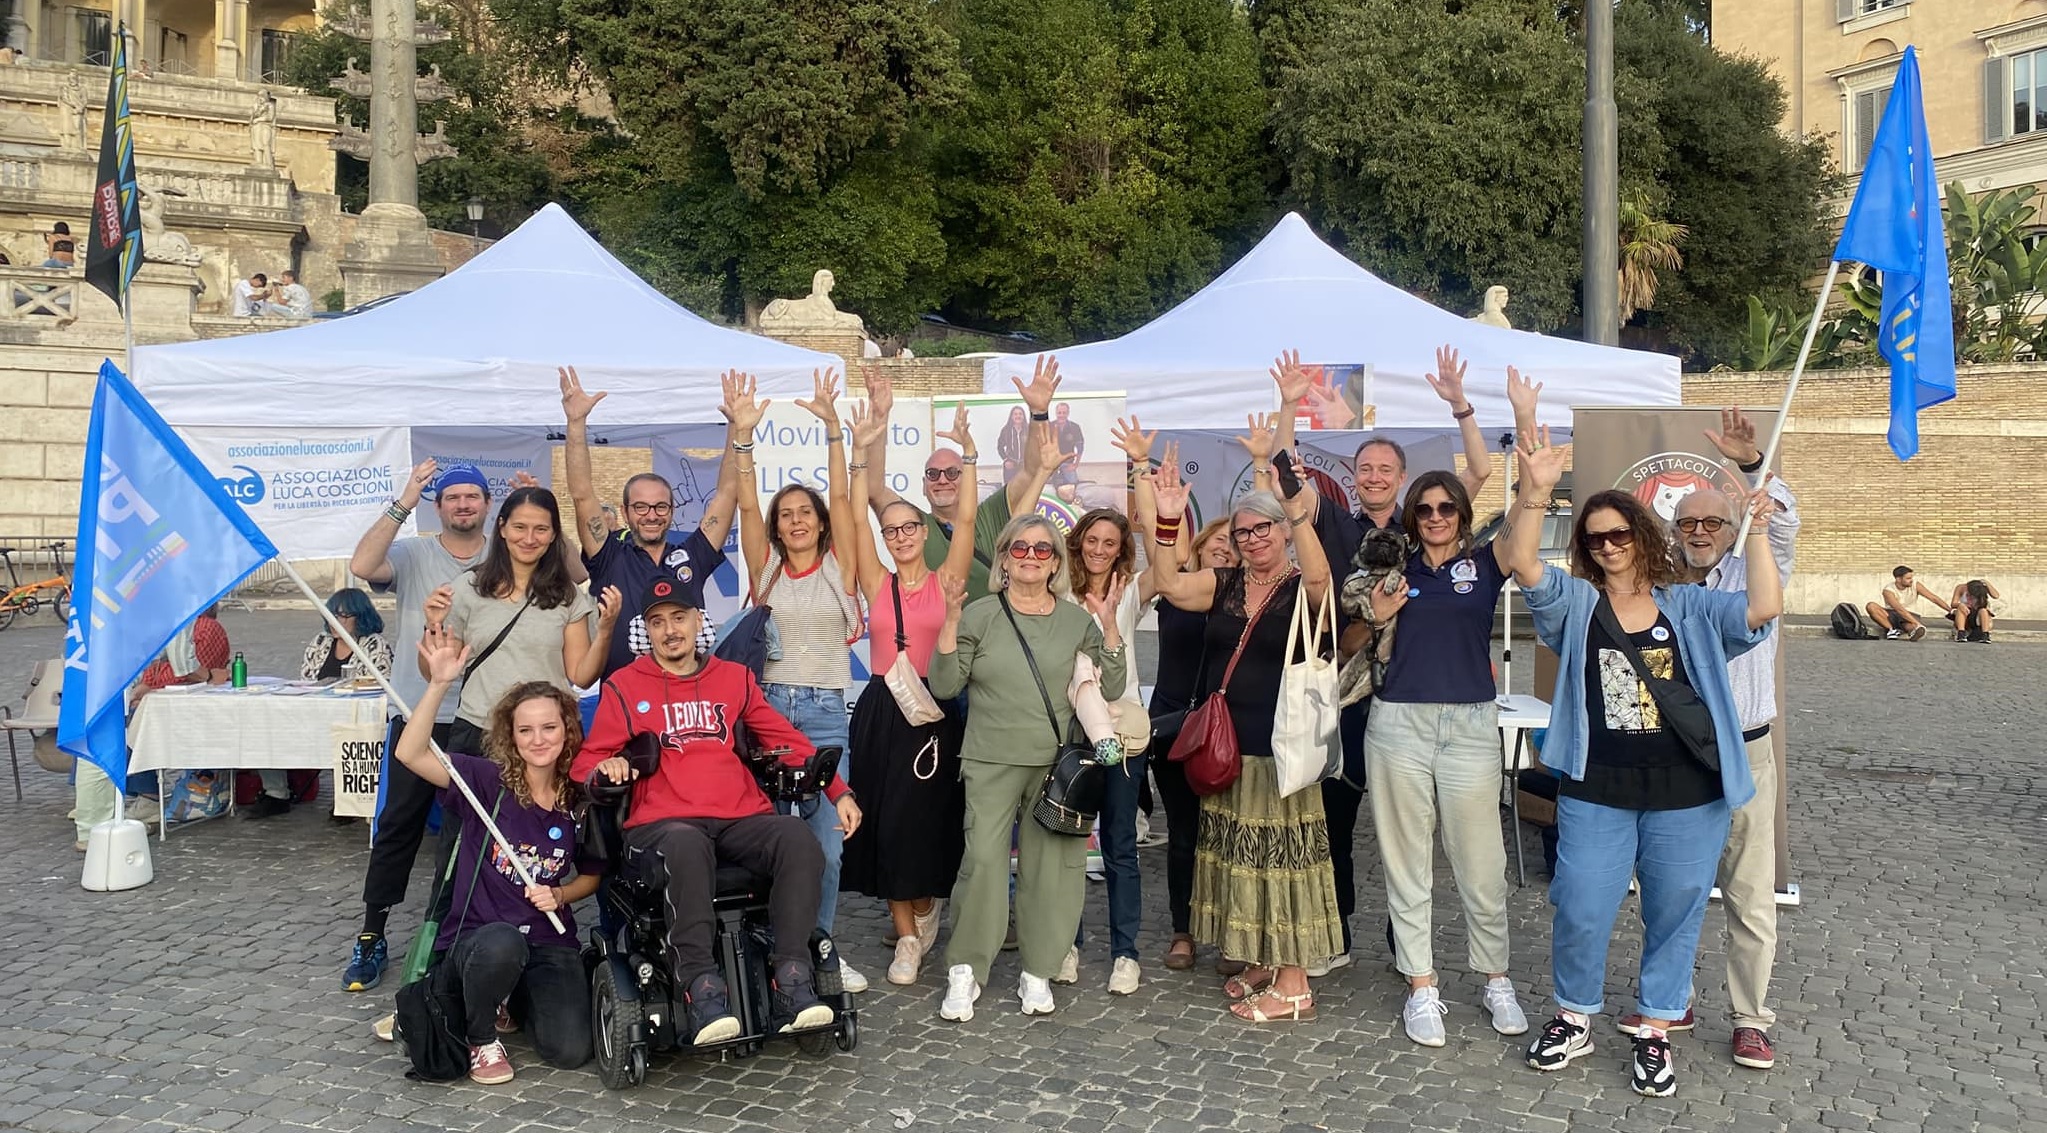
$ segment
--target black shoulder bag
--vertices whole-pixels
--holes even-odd
[[[533,598],[530,592],[526,601],[500,631],[476,654],[465,665],[463,676],[465,682],[504,642],[523,614],[533,603]]]
[[[1048,771],[1032,810],[1033,818],[1046,829],[1057,834],[1084,837],[1090,833],[1106,792],[1106,773],[1095,757],[1092,745],[1071,739],[1072,728],[1062,735],[1051,698],[1038,665],[1009,604],[1006,593],[998,593],[998,601],[1016,637],[1037,686],[1055,741],[1059,743],[1052,766]]]
[[[470,1070],[470,1049],[467,1037],[465,1009],[459,982],[442,974],[443,957],[437,955],[416,978],[401,986],[396,995],[395,1034],[412,1064],[405,1077],[422,1081],[452,1081],[464,1077]],[[462,841],[459,834],[429,908],[438,908],[442,889],[452,880]],[[479,854],[457,921],[466,914],[489,849]],[[419,929],[428,949],[439,933],[440,920],[431,918]],[[491,807],[493,821],[503,797],[501,793]]]
[[[1608,597],[1602,592],[1595,611],[1599,624],[1627,657],[1658,708],[1664,727],[1671,731],[1694,758],[1717,773],[1721,768],[1715,727],[1708,707],[1689,684],[1653,675],[1631,637],[1621,625]]]

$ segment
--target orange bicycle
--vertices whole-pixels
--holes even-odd
[[[0,631],[9,628],[17,615],[33,617],[45,603],[54,601],[59,617],[68,620],[71,600],[71,578],[65,567],[63,542],[46,545],[55,573],[52,577],[23,583],[15,564],[13,548],[0,547],[0,560],[6,563],[9,589],[0,598]]]

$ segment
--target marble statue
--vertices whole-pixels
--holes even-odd
[[[1485,290],[1482,311],[1470,320],[1481,324],[1511,330],[1511,324],[1505,314],[1505,308],[1509,299],[1509,290],[1503,285],[1492,285]]]
[[[833,330],[864,334],[864,321],[857,314],[839,311],[829,296],[836,282],[832,272],[821,269],[814,274],[811,293],[805,297],[793,299],[775,299],[768,303],[759,316],[761,330]]]
[[[269,171],[275,167],[275,147],[278,135],[277,106],[275,97],[265,93],[257,100],[251,116],[252,167]]]
[[[83,83],[78,73],[73,71],[66,74],[60,93],[60,118],[58,134],[61,148],[68,150],[84,151],[86,147],[86,129],[85,118],[87,107]]]
[[[143,258],[145,262],[166,263],[185,266],[195,266],[201,262],[201,257],[186,237],[167,228],[164,218],[164,208],[167,191],[161,186],[137,180],[138,211],[142,232]]]

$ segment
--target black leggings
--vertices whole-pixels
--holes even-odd
[[[383,804],[375,821],[375,832],[363,887],[363,902],[371,913],[378,914],[402,903],[437,790],[390,755],[406,723],[403,717],[393,717],[387,737]],[[449,750],[451,724],[436,724],[432,735],[444,750]]]
[[[498,1004],[507,1002],[513,1018],[524,1028],[541,1058],[551,1066],[570,1070],[587,1062],[592,1055],[589,986],[578,948],[569,945],[531,944],[516,925],[500,922],[479,926],[463,933],[443,958],[436,972],[443,988],[456,983],[464,1006],[467,1042],[474,1048],[497,1040],[495,1025]]]
[[[1166,858],[1167,897],[1173,933],[1188,933],[1190,923],[1190,907],[1201,802],[1188,784],[1183,765],[1167,760],[1165,746],[1155,745],[1155,759],[1150,760],[1151,772],[1158,789],[1158,797],[1165,810],[1167,839]]]

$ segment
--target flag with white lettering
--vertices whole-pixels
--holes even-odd
[[[108,91],[105,103],[101,145],[92,199],[91,227],[85,259],[85,279],[120,305],[143,259],[142,236],[127,85],[127,28],[122,24],[114,39]]]

